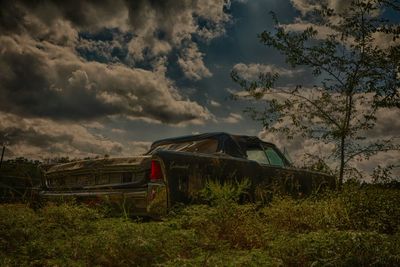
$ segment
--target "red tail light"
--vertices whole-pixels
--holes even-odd
[[[152,159],[151,163],[150,180],[152,181],[157,180],[161,180],[163,178],[162,171],[161,167],[160,162],[153,160]]]

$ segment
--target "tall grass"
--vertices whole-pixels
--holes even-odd
[[[339,193],[333,192],[304,199],[293,199],[289,197],[277,197],[270,203],[260,207],[253,204],[240,205],[236,204],[246,187],[246,183],[221,186],[211,182],[203,194],[207,204],[189,206],[176,210],[159,222],[142,222],[122,217],[110,217],[102,211],[75,204],[49,205],[35,211],[24,205],[0,205],[0,266],[151,266],[155,265],[168,266],[400,266],[400,210],[398,206],[400,199],[400,190],[375,187],[363,188],[352,186]]]

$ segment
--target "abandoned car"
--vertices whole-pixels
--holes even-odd
[[[272,191],[277,189],[298,194],[308,194],[315,190],[323,188],[332,188],[336,185],[334,177],[326,174],[293,168],[288,160],[277,148],[274,144],[263,141],[256,137],[229,134],[225,133],[208,133],[160,140],[153,143],[149,151],[143,155],[135,157],[119,158],[107,158],[66,163],[52,166],[45,174],[43,182],[43,189],[40,194],[43,199],[65,198],[72,197],[86,202],[95,201],[115,201],[126,204],[132,215],[144,215],[156,217],[166,213],[170,207],[177,203],[188,203],[194,200],[210,178],[222,183],[240,181],[247,178],[250,182],[248,198],[252,201],[263,201],[270,195]]]

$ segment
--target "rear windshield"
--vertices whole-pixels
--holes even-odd
[[[202,140],[192,141],[175,143],[163,144],[155,147],[150,150],[147,154],[152,154],[160,150],[176,151],[187,152],[193,152],[211,154],[217,152],[218,144],[218,140],[214,139],[204,139]]]

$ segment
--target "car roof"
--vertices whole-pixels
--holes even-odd
[[[272,146],[276,146],[274,144],[260,140],[259,138],[255,136],[237,135],[231,134],[224,132],[212,132],[210,133],[206,133],[193,135],[189,135],[177,137],[163,139],[155,141],[151,146],[151,148],[153,148],[160,145],[172,143],[186,142],[193,141],[197,141],[205,139],[212,139],[225,140],[228,138],[233,139],[235,142],[240,143],[247,143],[245,144],[254,143],[259,143],[261,142]]]

